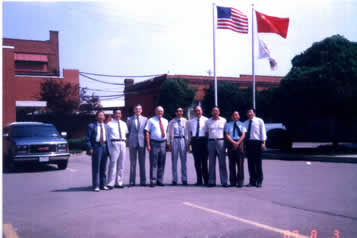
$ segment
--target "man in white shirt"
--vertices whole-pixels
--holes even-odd
[[[139,160],[140,176],[140,186],[146,186],[145,161],[145,133],[144,129],[147,121],[147,117],[142,116],[142,106],[139,104],[134,107],[134,115],[128,118],[127,123],[129,133],[128,138],[128,142],[130,154],[130,173],[129,186],[135,186],[136,174],[136,161]]]
[[[113,120],[108,123],[108,130],[110,143],[108,148],[110,153],[109,176],[108,188],[111,189],[115,186],[115,187],[124,188],[123,184],[124,176],[124,169],[126,157],[126,137],[128,133],[128,129],[126,123],[121,120],[121,110],[115,109],[113,112]]]
[[[216,157],[218,157],[220,176],[221,183],[223,187],[228,187],[227,180],[227,171],[225,157],[224,131],[226,119],[220,116],[220,111],[216,105],[212,110],[212,117],[206,121],[204,128],[205,132],[208,137],[208,146],[209,168],[209,175],[208,186],[211,187],[216,186]]]
[[[167,119],[163,118],[164,110],[161,106],[157,106],[155,110],[156,115],[148,120],[145,128],[146,134],[146,145],[147,149],[150,153],[150,186],[154,188],[155,184],[160,186],[164,186],[163,181],[165,165],[166,155],[166,149],[167,133],[168,123]]]
[[[244,122],[247,129],[247,132],[245,138],[246,142],[246,150],[248,161],[248,166],[250,178],[249,183],[247,186],[251,187],[252,186],[261,187],[263,182],[262,159],[262,152],[265,148],[265,142],[267,138],[264,122],[262,119],[255,116],[255,109],[248,109],[247,114],[248,120]]]
[[[208,118],[202,115],[203,114],[202,109],[199,105],[194,108],[195,117],[187,122],[188,147],[189,151],[189,143],[192,147],[192,151],[194,159],[195,167],[197,178],[196,186],[201,186],[203,183],[208,186],[208,157],[207,142],[207,138],[204,130],[204,126]]]
[[[178,179],[177,171],[177,167],[178,157],[180,157],[181,163],[181,179],[183,185],[187,185],[187,167],[186,163],[187,151],[187,134],[186,125],[187,119],[182,117],[183,113],[183,109],[180,107],[176,109],[176,117],[169,122],[168,129],[168,147],[172,154],[172,177],[173,175],[172,185],[177,185]]]

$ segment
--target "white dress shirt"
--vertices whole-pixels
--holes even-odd
[[[109,134],[109,138],[112,139],[119,139],[126,140],[126,135],[128,134],[128,130],[127,125],[124,121],[121,120],[120,119],[118,124],[118,120],[114,119],[108,123]],[[121,137],[120,139],[119,128],[119,124],[120,126],[121,133]]]
[[[256,117],[253,117],[251,127],[249,140],[251,140],[266,141],[267,137],[266,132],[264,121],[260,118]],[[248,134],[249,126],[249,121],[251,120],[248,120],[244,122],[245,126],[247,128],[247,132]],[[248,136],[247,134],[246,137]]]
[[[103,139],[105,143],[106,140],[106,130],[105,125],[106,124],[97,122],[97,131],[96,142],[100,142],[101,124],[102,125],[103,131]]]
[[[208,119],[205,124],[204,129],[204,131],[208,133],[208,139],[220,139],[224,138],[224,130],[226,122],[226,119],[222,117],[220,117],[216,120],[215,120],[212,118]]]
[[[167,139],[168,120],[162,117],[161,118],[162,125],[165,132],[165,137],[162,137],[159,119],[156,115],[148,120],[146,125],[144,129],[150,133],[150,139],[156,140],[159,141],[163,141]]]
[[[188,139],[190,142],[191,138],[196,136],[197,126],[197,122],[198,118],[196,117],[194,117],[194,118],[188,121],[187,124],[187,131]],[[208,118],[204,116],[201,116],[199,122],[199,132],[198,136],[200,137],[204,137],[206,136],[205,133],[204,126]]]

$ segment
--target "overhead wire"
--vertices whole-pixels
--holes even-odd
[[[84,72],[80,72],[80,74],[90,75],[95,76],[110,77],[125,78],[137,78],[152,77],[156,77],[164,75],[165,74],[161,74],[145,75],[114,75],[102,74],[92,73]]]

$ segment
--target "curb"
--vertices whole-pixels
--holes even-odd
[[[357,156],[356,154],[344,155],[337,155],[333,156],[329,155],[311,155],[306,154],[302,155],[296,154],[281,153],[263,152],[262,157],[264,158],[262,159],[275,160],[296,161],[307,161],[337,163],[353,163],[353,164],[357,163]]]

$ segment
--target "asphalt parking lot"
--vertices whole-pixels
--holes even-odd
[[[297,161],[263,160],[264,180],[262,188],[224,188],[220,186],[212,188],[192,186],[195,182],[195,174],[191,154],[188,159],[188,170],[189,186],[171,186],[171,166],[169,153],[166,160],[165,179],[165,187],[129,187],[96,193],[92,192],[90,184],[90,158],[84,154],[72,155],[68,168],[62,171],[51,165],[43,165],[35,167],[22,167],[3,175],[3,221],[7,228],[19,237],[143,237],[267,237],[357,237],[357,164],[329,163]],[[128,184],[128,170],[129,162],[127,159],[125,184]],[[245,167],[245,182],[248,182],[248,171]],[[147,169],[149,164],[147,159]]]

